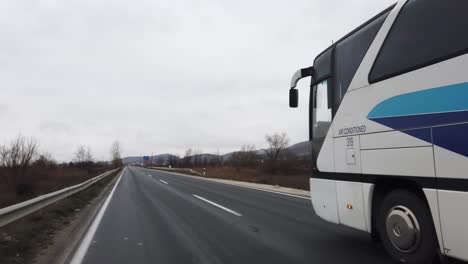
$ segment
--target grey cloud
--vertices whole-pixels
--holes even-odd
[[[0,109],[0,115],[9,125],[1,128],[3,137],[19,133],[40,137],[41,146],[61,160],[71,159],[75,147],[80,144],[90,145],[97,157],[108,157],[110,144],[116,139],[121,141],[126,155],[162,152],[182,153],[185,148],[192,147],[210,151],[230,151],[246,143],[262,145],[265,132],[286,131],[294,142],[307,140],[307,84],[302,84],[301,97],[302,108],[293,110],[287,107],[287,86],[292,73],[298,68],[310,65],[315,55],[336,40],[393,2],[389,0],[377,1],[358,0],[354,1],[297,0],[291,1],[226,1],[203,0],[199,1],[99,0],[41,1],[8,0],[0,2],[0,99],[7,104],[15,106],[13,111]]]
[[[5,104],[0,104],[0,116],[3,115],[5,115],[6,114],[8,110],[8,106]]]
[[[71,131],[71,127],[67,124],[62,122],[52,121],[43,121],[38,124],[38,127],[41,132],[57,134],[55,133],[68,133]]]

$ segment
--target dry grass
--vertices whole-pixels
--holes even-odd
[[[1,208],[30,199],[37,196],[65,188],[82,182],[100,174],[109,169],[107,168],[94,168],[90,169],[82,168],[65,167],[37,168],[31,167],[19,173],[15,173],[12,169],[6,168],[0,168],[0,208]],[[18,185],[20,184],[24,185],[24,193],[18,193]]]
[[[0,263],[32,263],[35,257],[40,251],[52,245],[54,235],[60,230],[70,223],[74,216],[95,198],[115,177],[120,172],[115,172],[84,190],[60,201],[44,208],[39,211],[3,227],[0,228]]]
[[[309,190],[309,180],[310,176],[306,174],[291,175],[273,174],[268,174],[260,172],[256,169],[242,168],[238,170],[232,167],[222,166],[217,167],[206,167],[206,177],[211,178],[227,179],[232,180],[249,182],[267,184],[306,190]],[[194,168],[194,170],[201,173],[203,172],[203,168]]]

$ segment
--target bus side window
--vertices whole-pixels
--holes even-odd
[[[466,19],[466,12],[468,9],[468,1],[462,0],[441,1],[439,0],[409,0],[401,10],[388,35],[375,61],[372,69],[369,75],[369,82],[373,83],[430,65],[445,60],[464,54],[468,52],[468,19]]]
[[[375,37],[390,11],[384,13],[368,24],[342,41],[337,44],[335,51],[335,61],[334,65],[335,77],[335,85],[334,102],[335,106],[334,109],[337,109],[353,78],[357,70]]]

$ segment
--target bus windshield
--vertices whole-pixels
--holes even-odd
[[[328,131],[330,127],[332,120],[332,109],[328,107],[330,105],[328,101],[329,99],[328,80],[325,80],[313,86],[313,91],[312,120],[312,147],[314,162],[315,166],[315,160],[319,152]]]

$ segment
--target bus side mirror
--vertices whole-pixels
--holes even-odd
[[[298,90],[296,89],[290,89],[289,92],[289,107],[293,108],[297,108],[298,106]]]

